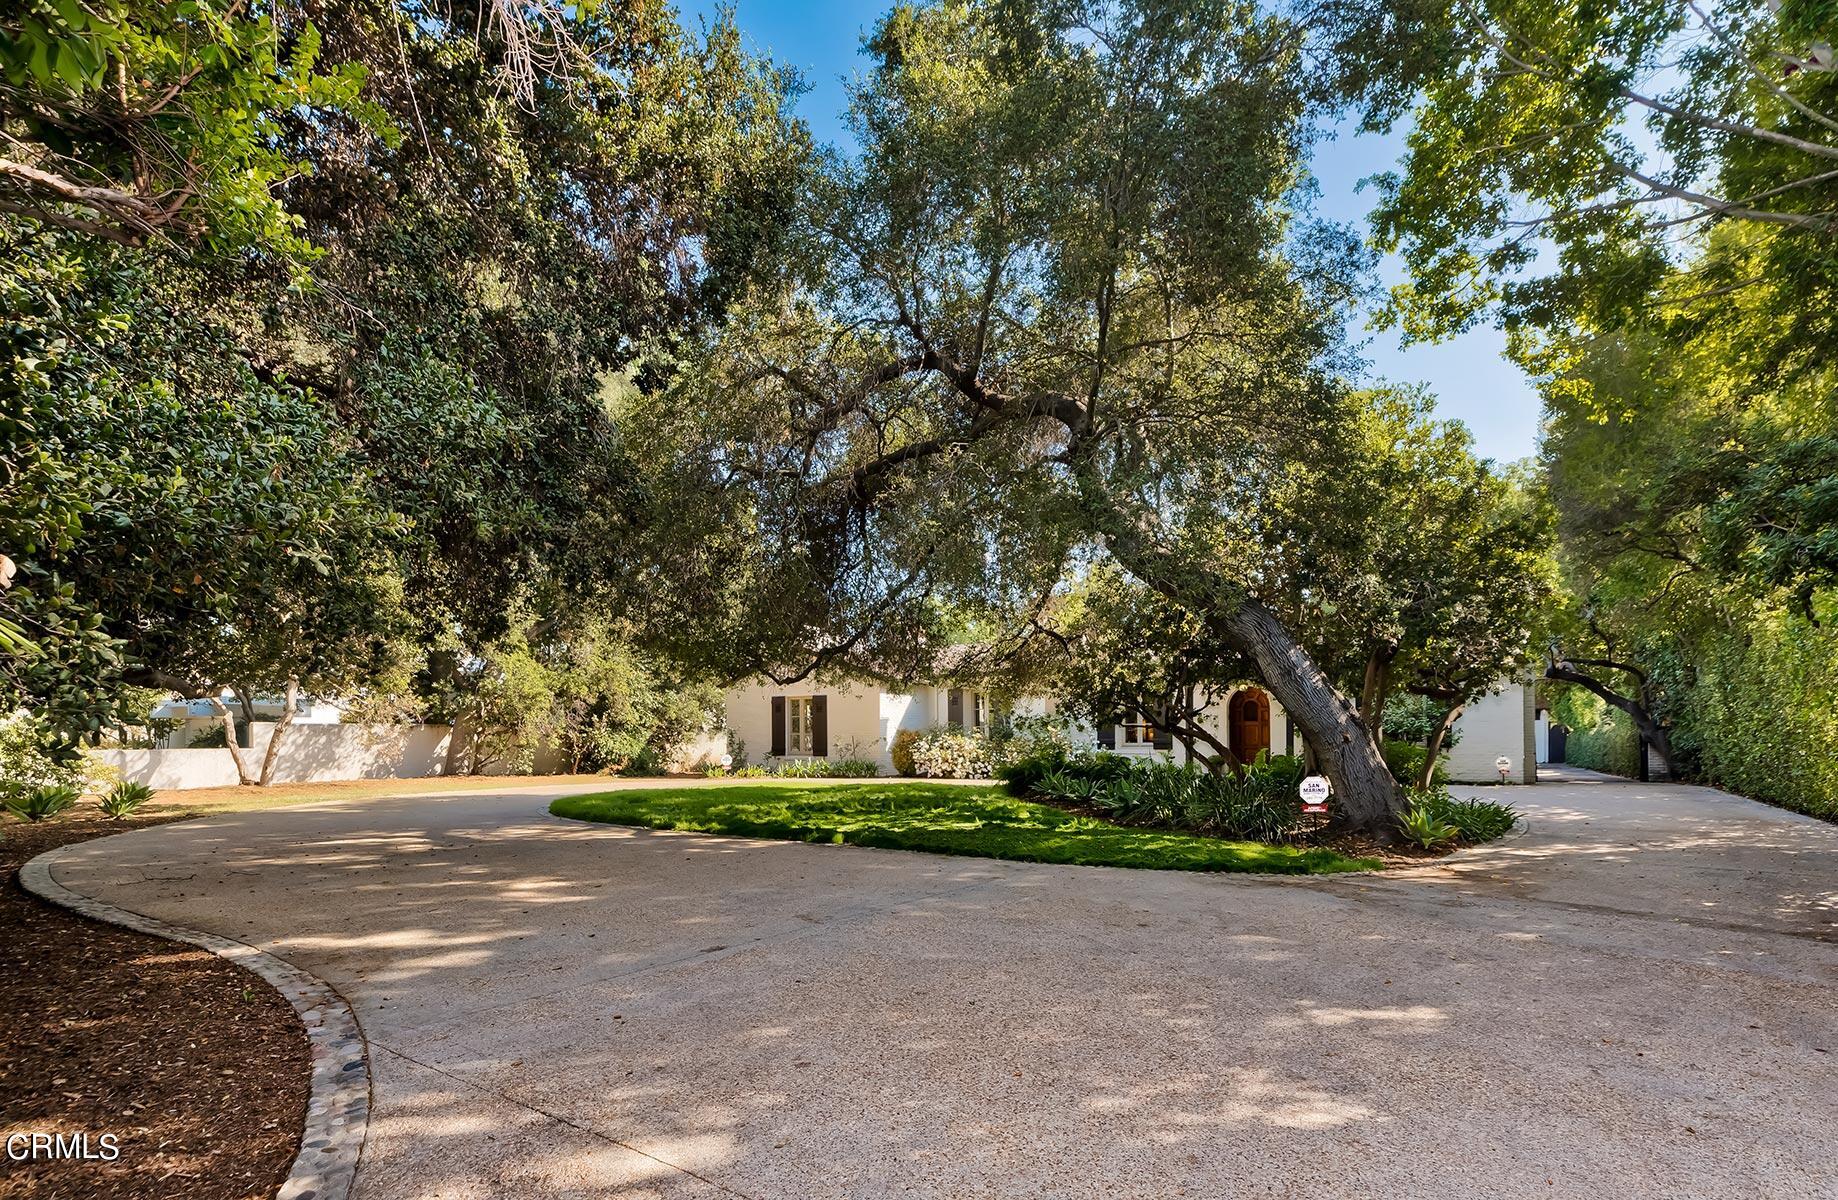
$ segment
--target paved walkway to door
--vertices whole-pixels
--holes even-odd
[[[1527,814],[1527,831],[1432,869],[1302,880],[1032,866],[864,849],[721,839],[573,823],[546,815],[549,792],[345,802],[204,819],[87,844],[56,872],[64,885],[132,909],[251,942],[331,981],[355,1008],[371,1048],[375,1106],[357,1188],[364,1200],[580,1197],[1300,1197],[1838,1197],[1838,828],[1700,788],[1580,781],[1498,790]]]

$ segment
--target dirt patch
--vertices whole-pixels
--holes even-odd
[[[73,815],[34,825],[0,822],[0,1141],[18,1133],[89,1134],[89,1152],[99,1155],[103,1133],[116,1137],[120,1156],[113,1161],[60,1159],[19,1162],[0,1156],[0,1198],[253,1200],[274,1195],[296,1156],[309,1088],[310,1058],[305,1035],[290,1005],[263,980],[200,949],[83,919],[24,893],[16,881],[20,863],[60,845],[180,818],[173,814],[119,822]]]

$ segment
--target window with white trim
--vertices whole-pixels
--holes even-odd
[[[972,728],[980,729],[985,726],[987,718],[987,701],[985,695],[979,692],[973,693],[972,718]]]
[[[1154,745],[1155,728],[1145,714],[1138,712],[1129,715],[1121,726],[1124,745]]]
[[[795,697],[787,699],[787,753],[809,755],[813,753],[814,742],[812,718],[812,697]]]

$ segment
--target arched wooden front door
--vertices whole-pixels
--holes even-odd
[[[1271,700],[1263,690],[1254,687],[1241,690],[1231,697],[1228,708],[1229,732],[1229,745],[1238,762],[1249,764],[1260,753],[1270,750],[1271,726]]]

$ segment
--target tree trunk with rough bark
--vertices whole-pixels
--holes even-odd
[[[266,787],[271,785],[280,747],[285,734],[294,721],[296,705],[299,693],[299,679],[290,675],[286,683],[282,708],[265,749],[258,785]]]
[[[1397,646],[1388,644],[1375,647],[1368,657],[1359,704],[1359,712],[1362,720],[1377,741],[1382,744],[1383,732],[1383,713],[1389,693],[1389,670],[1398,650]]]
[[[257,784],[257,778],[251,774],[243,757],[237,734],[234,717],[229,708],[223,704],[219,696],[214,695],[207,697],[215,714],[221,722],[225,732],[226,744],[237,772],[240,786],[253,786]]]
[[[1433,782],[1435,767],[1448,733],[1465,708],[1465,704],[1457,703],[1446,710],[1427,741],[1425,760],[1416,783],[1418,789],[1428,789]]]
[[[1333,789],[1342,822],[1349,827],[1384,839],[1393,833],[1393,818],[1400,810],[1400,793],[1374,738],[1353,707],[1270,610],[1253,599],[1223,618],[1222,629],[1258,664],[1259,674],[1314,752]]]

